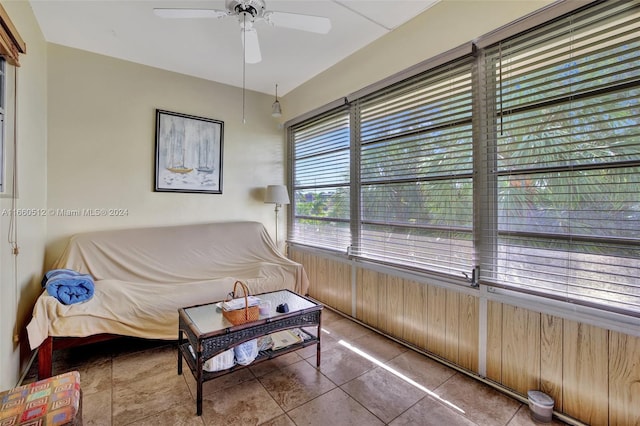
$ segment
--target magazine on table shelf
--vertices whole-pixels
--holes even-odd
[[[273,344],[272,349],[276,350],[284,348],[294,344],[302,342],[303,340],[300,336],[291,330],[284,330],[274,333],[270,334]]]

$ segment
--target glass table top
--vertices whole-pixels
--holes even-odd
[[[185,308],[184,311],[198,329],[201,334],[205,334],[225,329],[234,325],[223,317],[219,302],[198,306]],[[276,312],[276,307],[281,304],[287,303],[289,310],[289,314],[299,311],[317,306],[318,305],[290,291],[284,290],[272,292],[254,295],[263,302],[270,302],[270,306],[266,314],[260,314],[259,320],[270,318],[276,318],[286,314]]]

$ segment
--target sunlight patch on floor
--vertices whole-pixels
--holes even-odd
[[[432,391],[396,370],[378,360],[370,355],[347,342],[340,340],[339,344],[360,356],[370,361],[399,378],[408,383],[432,397],[463,414],[466,413],[462,409],[449,401],[442,398]]]

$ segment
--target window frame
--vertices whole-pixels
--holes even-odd
[[[341,240],[346,240],[343,247],[336,248],[338,251],[347,252],[351,239],[351,221],[352,215],[350,211],[352,202],[351,183],[353,176],[351,169],[352,160],[351,135],[351,112],[344,106],[339,106],[324,112],[320,115],[287,128],[287,138],[289,142],[289,182],[291,205],[288,218],[288,231],[289,239],[303,245],[308,245],[329,250],[336,249],[331,243],[338,244]],[[296,160],[307,161],[307,165],[299,169],[306,169],[313,168],[312,159],[320,159],[324,163],[331,160],[338,161],[346,154],[348,158],[346,181],[338,178],[332,182],[322,178],[320,183],[298,182],[298,169]],[[349,204],[347,217],[333,216],[326,216],[310,211],[302,214],[299,209],[303,196],[301,192],[306,191],[304,197],[309,196],[313,197],[310,203],[316,201],[316,195],[320,206],[324,205],[322,201],[328,191],[338,192],[342,187],[349,191],[347,199]],[[307,237],[297,237],[306,225],[314,225],[318,226],[323,223],[327,225],[327,230],[335,232],[332,236],[318,234]],[[338,135],[330,136],[331,132],[340,132],[340,128],[344,127],[344,119],[347,119],[348,133],[348,144],[344,148],[344,135]],[[327,142],[335,144],[323,151],[318,142]],[[320,133],[319,140],[315,141],[309,136]],[[317,168],[319,174],[326,170],[326,166],[321,166]],[[345,230],[340,228],[341,223],[348,228],[347,235],[343,235]],[[304,176],[305,171],[301,170],[300,174]],[[298,144],[302,145],[299,152]]]
[[[6,174],[7,168],[7,149],[5,141],[6,137],[6,125],[5,127],[7,113],[6,108],[6,90],[7,86],[6,81],[6,60],[2,57],[0,57],[0,194],[6,194],[7,190],[7,184],[6,186],[7,178]]]
[[[470,273],[474,269],[473,238],[473,213],[466,226],[456,222],[455,204],[452,187],[465,180],[473,189],[473,165],[463,172],[449,168],[445,170],[414,170],[408,175],[397,176],[393,175],[378,179],[371,175],[371,164],[365,168],[366,151],[377,144],[393,142],[398,150],[413,149],[420,147],[433,148],[442,132],[453,131],[457,133],[466,127],[472,126],[468,132],[469,142],[456,147],[471,152],[473,148],[472,112],[473,108],[472,78],[473,78],[471,53],[445,63],[441,63],[416,75],[356,100],[351,103],[356,116],[353,121],[357,138],[353,141],[359,162],[352,166],[360,173],[353,189],[357,192],[359,214],[353,217],[355,235],[352,252],[354,258],[441,276],[447,275],[460,277]],[[398,222],[382,216],[375,206],[366,208],[367,189],[373,187],[401,189],[397,186],[437,186],[443,189],[438,198],[433,194],[432,199],[446,206],[443,213],[432,211],[433,221],[417,211],[410,212],[412,222]],[[427,116],[435,122],[423,127],[415,128],[412,114],[425,114],[424,108],[432,108]],[[415,248],[407,259],[400,259],[397,244],[399,238],[403,238]],[[385,163],[391,163],[383,170],[390,173],[408,171],[405,167],[387,156]],[[391,112],[375,125],[376,120],[368,118],[368,110],[374,111],[374,119],[387,109]],[[419,152],[429,167],[434,166],[424,152]],[[361,135],[363,129],[370,128],[371,123],[379,128]],[[412,87],[419,88],[420,93],[416,96],[407,90]],[[402,125],[397,121],[399,111],[406,115],[400,116],[407,122]],[[450,137],[439,141],[449,144],[456,144]],[[458,89],[457,96],[449,96],[454,87]],[[437,257],[445,260],[440,266],[436,266]],[[376,233],[386,241],[374,241]],[[415,144],[411,138],[416,138],[426,143]],[[448,240],[435,243],[435,236]],[[389,133],[388,125],[393,125],[394,132]],[[464,253],[466,240],[469,253]],[[390,212],[401,214],[400,208]],[[473,204],[472,195],[466,201]],[[444,189],[446,184],[450,184],[450,190]],[[461,102],[463,106],[462,113],[459,107]],[[417,194],[421,189],[413,189]]]
[[[599,256],[588,254],[588,245],[593,246],[592,250],[599,245],[605,247],[623,247],[630,251],[638,252],[640,239],[630,237],[630,230],[624,238],[610,234],[603,236],[583,235],[573,232],[572,228],[579,228],[579,219],[574,219],[568,226],[569,230],[564,232],[550,232],[541,224],[535,226],[536,230],[530,232],[503,229],[499,221],[499,217],[511,217],[511,208],[499,202],[499,181],[519,176],[544,176],[550,173],[561,175],[576,174],[566,186],[576,192],[585,186],[577,175],[601,171],[599,176],[603,177],[613,170],[617,171],[627,167],[640,167],[640,156],[636,153],[636,160],[612,162],[602,158],[597,164],[592,161],[580,163],[572,161],[568,164],[555,164],[553,160],[549,162],[537,162],[541,156],[531,160],[530,165],[522,169],[501,166],[499,158],[500,146],[510,146],[516,144],[501,145],[501,127],[508,117],[537,111],[547,108],[569,106],[567,115],[578,114],[580,108],[570,104],[585,100],[602,99],[607,95],[619,93],[626,89],[640,91],[640,80],[636,77],[635,81],[626,81],[599,87],[595,80],[586,88],[574,93],[571,86],[568,93],[530,102],[521,107],[504,106],[504,110],[510,114],[503,117],[502,94],[503,86],[508,84],[509,79],[506,70],[504,83],[498,75],[492,79],[486,77],[491,71],[487,60],[493,58],[501,63],[495,66],[494,73],[499,74],[502,67],[503,51],[502,44],[510,46],[515,50],[520,43],[526,47],[530,42],[535,50],[542,48],[539,41],[532,42],[527,38],[544,37],[548,34],[553,34],[549,39],[554,43],[565,43],[571,39],[570,55],[566,61],[578,67],[581,56],[577,53],[580,49],[573,47],[573,43],[579,43],[576,35],[572,33],[573,20],[576,19],[576,27],[579,27],[604,10],[608,19],[615,16],[614,8],[626,9],[625,2],[613,2],[605,4],[599,3],[576,11],[548,22],[536,29],[522,33],[496,44],[486,46],[481,51],[480,66],[482,70],[478,78],[484,82],[485,98],[483,116],[484,127],[479,141],[482,145],[480,152],[487,154],[478,163],[485,181],[482,187],[486,191],[483,195],[486,201],[477,207],[492,212],[491,217],[487,218],[479,229],[481,266],[480,283],[493,288],[498,288],[513,292],[518,292],[622,314],[640,317],[640,304],[637,300],[633,306],[628,309],[622,299],[603,298],[599,303],[597,293],[606,294],[605,288],[628,287],[627,300],[633,298],[638,299],[640,287],[629,275],[628,282],[624,281],[622,271],[633,267],[626,264],[625,257],[621,255],[615,257],[618,261],[616,273],[620,275],[608,282],[604,281],[598,286],[587,286],[582,282],[595,281],[596,272],[592,273],[584,266],[571,266],[575,264],[586,264],[589,257],[594,260]],[[560,250],[565,254],[568,265],[562,268],[571,272],[566,275],[566,283],[562,284],[550,278],[546,288],[544,284],[526,285],[531,279],[525,271],[513,279],[521,278],[525,284],[510,284],[498,276],[510,273],[512,266],[500,264],[502,257],[498,254],[499,250],[508,249],[515,246],[498,242],[502,240],[519,237],[529,239],[532,248],[536,241],[548,241],[549,247],[529,249],[521,266],[536,265],[538,261],[532,258],[555,251],[551,247],[555,244],[564,244],[567,248]],[[523,49],[518,63],[534,63],[548,60],[546,55],[532,56],[529,51]],[[609,45],[607,50],[595,48],[589,43],[582,55],[586,58],[604,52],[608,55],[613,55],[616,49]],[[539,262],[557,262],[561,262],[551,255],[544,255]],[[552,275],[553,267],[541,270],[540,278],[532,281],[543,281],[542,274]],[[585,126],[589,123],[580,120],[580,124],[572,124],[570,129],[577,129]],[[526,77],[535,76],[540,68],[520,74]],[[583,209],[572,209],[567,212],[571,220],[571,214],[587,212]],[[554,28],[562,28],[566,35],[553,35]],[[605,37],[605,42],[615,39],[613,46],[620,44],[620,39]],[[574,84],[578,85],[583,82],[576,77],[563,77],[570,78]],[[577,146],[578,142],[557,144],[568,147]],[[515,265],[516,260],[506,258],[502,262]],[[592,216],[583,219],[597,221],[596,213],[592,211]],[[637,16],[639,8],[637,3],[628,9],[634,9]],[[550,56],[560,56],[556,46]],[[553,78],[560,78],[561,71],[554,71]],[[527,131],[527,136],[533,138],[537,133]],[[522,82],[522,87],[516,89],[526,93],[526,88]],[[602,114],[611,114],[614,110],[605,110]],[[557,60],[551,65],[562,64],[562,60]],[[614,26],[610,33],[615,33],[618,29]],[[573,137],[576,133],[570,132],[567,137]],[[557,84],[555,88],[564,88]],[[536,97],[542,96],[536,91]],[[587,191],[587,195],[595,194]],[[598,127],[599,132],[605,131]],[[599,25],[601,20],[595,20]],[[604,224],[604,219],[598,221]],[[585,250],[584,254],[579,250]]]
[[[578,5],[563,1],[555,5],[550,5],[531,15],[479,38],[469,45],[476,59],[474,66],[473,157],[474,171],[473,190],[473,242],[475,249],[475,259],[466,281],[460,277],[443,276],[436,271],[409,268],[404,265],[391,263],[387,266],[416,272],[427,277],[444,278],[444,282],[466,285],[471,281],[472,287],[480,284],[491,292],[500,293],[501,289],[510,294],[518,294],[526,298],[526,294],[532,294],[540,300],[567,302],[591,309],[608,312],[613,315],[640,317],[640,310],[621,310],[605,303],[592,303],[565,297],[556,297],[552,295],[509,286],[487,280],[477,281],[480,274],[479,265],[493,261],[493,254],[497,251],[498,237],[497,232],[493,237],[485,232],[488,228],[498,230],[498,174],[479,172],[483,167],[498,168],[497,160],[492,154],[496,147],[488,140],[491,133],[496,131],[491,111],[496,111],[498,100],[486,95],[490,89],[485,82],[488,71],[485,62],[485,56],[492,46],[501,41],[547,25],[566,16],[581,13],[603,3],[598,1],[587,5],[582,4]],[[442,58],[455,59],[462,57],[462,48],[457,48],[397,75],[391,77],[346,97],[345,102],[356,112],[359,100],[374,92],[381,90],[406,78],[436,67],[442,64]],[[351,183],[357,191],[352,191],[352,234],[355,239],[359,238],[362,224],[361,219],[360,177],[357,171]],[[350,253],[352,259],[368,262],[375,259],[361,258]],[[356,127],[352,144],[357,144],[360,138]],[[360,168],[358,147],[353,161],[358,161],[356,169]],[[309,120],[314,114],[306,113],[304,119]],[[357,122],[357,117],[352,122]]]

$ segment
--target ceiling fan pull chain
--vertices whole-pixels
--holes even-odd
[[[242,30],[243,42],[243,56],[242,61],[243,71],[242,94],[242,116],[243,124],[246,124],[245,111],[245,92],[246,70],[246,14],[243,14],[243,26]]]

